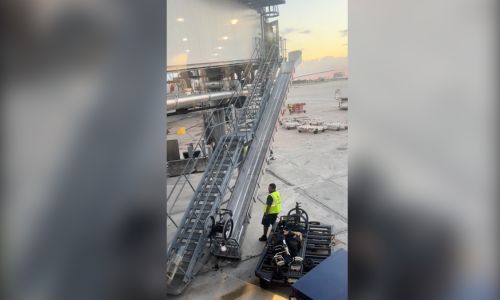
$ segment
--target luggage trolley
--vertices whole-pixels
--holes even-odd
[[[255,271],[255,275],[259,278],[261,287],[266,288],[275,283],[288,285],[292,284],[328,257],[331,253],[332,233],[332,229],[330,225],[323,225],[318,222],[309,221],[308,213],[300,207],[300,203],[297,202],[295,208],[291,209],[286,216],[280,216],[279,222],[273,226],[272,233],[263,250]],[[292,256],[288,247],[287,237],[284,232],[292,233],[290,232],[300,233],[302,240],[300,249]]]

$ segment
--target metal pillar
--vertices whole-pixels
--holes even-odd
[[[216,143],[225,135],[226,129],[226,115],[225,110],[216,110],[214,113],[214,118],[213,118],[215,123],[213,135],[215,139]]]
[[[203,114],[206,137],[205,136],[205,140],[215,149],[215,147],[222,138],[226,135],[228,128],[228,119],[230,119],[231,109],[215,109],[215,110],[207,112]]]

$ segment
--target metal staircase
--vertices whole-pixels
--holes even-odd
[[[281,61],[280,57],[278,55],[279,50],[277,45],[273,45],[268,51],[266,56],[261,61],[252,91],[244,106],[236,112],[237,118],[237,128],[238,132],[251,132],[255,130],[256,126],[260,120],[260,114],[270,94],[275,75]]]
[[[279,115],[285,101],[294,68],[300,59],[300,55],[294,54],[292,60],[281,64],[279,74],[274,78],[272,76],[268,82],[269,86],[266,89],[263,99],[259,104],[255,119],[257,120],[256,127],[251,130],[254,136],[245,159],[239,167],[239,174],[235,183],[229,200],[225,208],[233,214],[231,218],[234,223],[234,231],[230,238],[222,237],[215,237],[212,247],[212,252],[215,256],[233,259],[241,258],[241,250],[240,245],[245,237],[246,226],[249,222],[252,203],[256,202],[256,194],[258,190],[261,178],[265,171],[265,166],[268,162],[270,149],[277,126]]]
[[[195,192],[194,193],[181,221],[177,225],[169,215],[169,219],[177,228],[177,232],[169,247],[167,254],[167,285],[169,294],[180,294],[191,281],[209,257],[209,245],[215,232],[221,234],[223,239],[228,240],[231,236],[233,228],[232,213],[220,208],[223,200],[229,190],[228,186],[234,171],[238,166],[244,148],[252,139],[254,135],[253,131],[258,123],[263,104],[270,93],[272,82],[279,65],[279,46],[275,44],[264,52],[260,49],[255,53],[260,57],[257,75],[252,83],[251,92],[242,108],[237,110],[232,106],[222,108],[228,117],[230,123],[229,132],[220,139],[210,159],[204,175],[195,191],[189,180],[189,175],[197,162],[196,158],[187,163],[183,175],[185,179],[181,186],[179,177],[167,198],[167,206],[170,202],[171,211],[187,182]],[[203,145],[203,138],[210,136],[216,123],[211,125],[196,146]],[[220,217],[216,223],[216,215]],[[174,191],[178,192],[174,198]]]
[[[242,137],[237,135],[226,135],[220,142],[210,161],[207,169],[178,228],[178,230],[169,250],[169,257],[171,258],[167,267],[167,281],[173,289],[172,293],[180,293],[193,277],[202,265],[207,257],[207,253],[205,253],[207,241],[207,231],[211,228],[206,228],[206,221],[211,216],[215,215],[225,194],[229,182],[236,165],[244,142]]]

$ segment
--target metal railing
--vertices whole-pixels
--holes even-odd
[[[216,163],[225,161],[230,153],[226,147],[232,147],[233,142],[237,142],[238,137],[229,135],[219,141],[219,146],[214,158],[210,160],[209,166],[202,179],[198,188],[195,193],[195,196],[202,192],[207,192],[205,189],[211,182],[210,180],[215,181],[215,180],[221,172],[223,165],[222,163],[215,167]],[[197,202],[203,202],[202,206],[198,209],[200,210],[199,214],[202,214],[208,203],[208,196],[215,191],[218,195],[219,203],[224,195],[223,191],[228,182],[227,178],[220,183],[211,184],[208,192],[201,198],[199,198]],[[190,241],[192,238],[202,218],[193,211],[196,202],[192,201],[189,205],[184,214],[183,221],[186,222],[188,217],[193,213],[197,217],[196,221],[186,228],[186,230],[190,230],[189,234],[186,238],[186,241]],[[182,270],[184,274],[189,275],[194,267],[194,264],[190,263],[187,270]],[[188,248],[182,248],[179,252],[175,253],[182,258],[185,254]],[[172,246],[179,237],[185,232],[177,231],[172,243]],[[203,243],[198,243],[193,253],[193,257],[198,253]],[[213,215],[215,212],[214,210],[218,207],[217,203],[214,203],[209,215]],[[237,159],[233,157],[229,157],[230,164],[234,165]],[[168,253],[168,257],[172,256],[173,253]],[[239,151],[238,146],[233,150]]]

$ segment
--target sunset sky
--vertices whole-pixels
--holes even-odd
[[[347,0],[312,0],[308,1],[300,0],[287,0],[285,5],[280,5],[280,14],[279,19],[280,35],[287,39],[287,50],[302,50],[303,63],[297,70],[298,75],[326,70],[334,68],[347,73],[348,40],[347,35],[348,17],[348,9]]]

